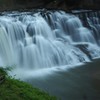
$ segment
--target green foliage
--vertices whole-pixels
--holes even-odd
[[[0,75],[7,75],[7,73],[3,67],[0,67]]]
[[[10,78],[12,77],[6,77],[5,81],[1,84],[0,85],[0,100],[56,100],[56,98],[52,96],[48,96],[50,95],[44,92],[39,90],[40,89],[34,88],[28,84],[24,82],[18,80],[12,79]],[[0,74],[2,74],[7,75],[6,71],[2,68],[0,68]]]
[[[12,70],[16,67],[14,66],[8,66],[4,67],[0,67],[0,74],[7,75],[7,72]]]

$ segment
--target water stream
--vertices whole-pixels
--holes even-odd
[[[74,65],[76,64],[90,61],[90,60],[100,56],[99,44],[99,36],[97,41],[97,39],[94,35],[92,31],[85,27],[83,25],[80,19],[74,15],[70,14],[66,14],[65,12],[61,11],[57,11],[51,12],[53,11],[42,12],[38,11],[40,12],[21,12],[3,13],[3,14],[0,18],[0,62],[1,66],[7,66],[14,65],[18,68],[28,69],[32,70],[37,69],[48,68],[55,67],[59,67],[67,65]],[[90,19],[87,17],[88,22],[90,26],[96,29],[96,32],[99,25],[92,24],[91,17]],[[98,18],[93,18],[96,19]]]

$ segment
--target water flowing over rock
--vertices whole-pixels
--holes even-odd
[[[96,16],[86,17],[89,27],[85,28],[83,22],[82,18],[76,16],[71,14],[68,14],[62,11],[45,11],[47,12],[42,11],[39,11],[35,12],[19,12],[5,13],[1,16],[0,17],[0,62],[1,66],[12,65],[16,65],[16,67],[30,69],[30,70],[46,68],[55,67],[60,67],[66,65],[73,65],[77,64],[81,62],[87,62],[95,58],[100,57],[100,46],[99,48],[100,43],[100,39],[99,30],[100,32],[99,26],[100,28],[99,20],[100,20],[98,16]]]

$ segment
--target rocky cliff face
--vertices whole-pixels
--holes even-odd
[[[81,9],[79,8],[86,9],[100,9],[100,0],[0,0],[0,9],[1,11],[6,10],[20,9],[24,9],[27,8],[25,9],[34,8],[43,8],[56,9],[54,8],[59,9],[69,10],[72,9],[70,10],[75,9]]]

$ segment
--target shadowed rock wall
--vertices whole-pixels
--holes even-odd
[[[1,11],[6,10],[12,10],[16,9],[14,10],[22,9],[41,8],[57,9],[69,10],[76,9],[100,9],[100,0],[0,0],[0,9]]]

